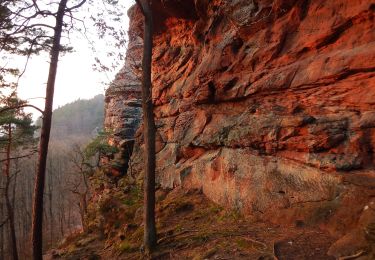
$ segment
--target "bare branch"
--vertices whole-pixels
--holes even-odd
[[[33,105],[29,104],[25,104],[23,105],[22,105],[14,107],[7,107],[0,109],[0,114],[4,112],[9,110],[18,109],[26,107],[30,107],[35,109],[39,111],[42,115],[44,115],[44,111],[37,107]]]
[[[86,0],[82,0],[81,2],[76,5],[66,9],[66,11],[70,12],[71,11],[80,7],[86,2]]]
[[[33,151],[32,153],[20,156],[14,157],[13,157],[6,159],[0,160],[0,163],[4,162],[8,160],[12,160],[24,158],[29,157],[35,154],[37,151]]]

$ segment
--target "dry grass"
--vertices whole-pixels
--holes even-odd
[[[331,259],[324,254],[334,239],[318,230],[293,227],[280,227],[265,223],[255,222],[251,218],[243,216],[238,212],[227,210],[209,201],[198,191],[187,191],[176,189],[171,192],[159,190],[157,194],[157,213],[158,246],[150,258],[157,259],[279,259]],[[118,191],[112,191],[104,210],[99,209],[97,212],[104,221],[102,229],[104,236],[103,240],[95,239],[83,247],[72,247],[65,245],[66,250],[63,259],[84,259],[84,254],[99,255],[103,259],[143,259],[142,246],[143,231],[142,222],[142,199],[140,195],[140,191],[136,189],[125,194]],[[81,241],[86,234],[79,234],[76,238]],[[311,243],[311,239],[315,239],[315,243]],[[298,248],[290,246],[294,243]],[[99,232],[99,226],[97,230],[91,232]],[[316,250],[318,246],[322,250]]]

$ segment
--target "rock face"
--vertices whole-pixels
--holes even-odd
[[[129,165],[129,161],[133,148],[135,134],[141,123],[142,112],[141,103],[141,88],[139,68],[141,64],[139,57],[141,57],[142,47],[143,42],[140,36],[134,33],[129,35],[129,43],[124,67],[118,73],[106,92],[105,107],[105,115],[104,128],[111,135],[110,144],[119,148],[119,153],[112,160],[111,165],[113,169],[110,170],[110,175],[122,175],[126,173]],[[134,8],[129,11],[129,16],[133,18]],[[137,19],[132,19],[131,27],[134,27],[134,23]]]
[[[317,224],[341,235],[356,226],[359,217],[375,192],[375,175],[373,150],[375,146],[375,2],[367,0],[310,1],[306,0],[212,0],[178,1],[172,0],[154,1],[156,23],[153,62],[153,97],[158,133],[157,153],[158,180],[162,186],[171,187],[181,185],[187,188],[200,188],[213,201],[277,223]],[[133,156],[134,168],[142,171],[142,141],[140,128]],[[141,36],[142,21],[140,11],[135,9],[131,31]],[[117,97],[108,102],[128,102],[127,96]]]
[[[137,34],[129,34],[129,44],[126,56],[125,64],[109,87],[106,92],[105,107],[105,119],[104,126],[106,130],[112,133],[114,137],[110,142],[117,146],[122,140],[134,139],[134,135],[140,124],[142,112],[141,105],[141,84],[139,79],[140,75],[138,71],[141,63],[138,57],[141,57],[142,47],[142,40]],[[133,10],[131,9],[128,14],[132,17]]]

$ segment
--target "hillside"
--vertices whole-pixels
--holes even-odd
[[[84,137],[88,139],[94,136],[96,132],[103,128],[104,114],[104,95],[98,95],[90,99],[80,99],[67,104],[58,108],[53,111],[52,127],[51,132],[51,139],[55,141],[60,140],[65,140],[68,138],[75,138]],[[40,120],[38,120],[36,125],[40,125]]]
[[[326,260],[336,259],[326,255],[329,245],[336,239],[329,234],[310,227],[298,226],[284,227],[246,217],[237,211],[228,210],[210,201],[198,190],[185,191],[180,189],[170,190],[159,190],[157,192],[157,205],[158,249],[152,254],[151,259],[192,259],[196,260],[209,259],[253,259],[272,260],[276,259],[299,260],[303,259]],[[132,190],[124,194],[121,189],[112,187],[111,190],[104,190],[104,196],[96,201],[98,208],[91,207],[88,220],[91,225],[88,232],[75,234],[67,238],[58,248],[51,250],[45,259],[64,259],[68,260],[85,259],[115,259],[122,260],[141,259],[145,258],[142,251],[142,237],[143,233],[142,220],[139,214],[139,210],[142,206],[142,198],[137,190]],[[102,230],[93,224],[101,220]]]

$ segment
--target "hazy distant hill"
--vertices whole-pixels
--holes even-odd
[[[104,95],[98,95],[93,98],[88,100],[80,99],[65,105],[54,110],[52,123],[51,138],[54,140],[58,140],[70,138],[78,138],[83,137],[87,138],[91,137],[94,133],[100,129],[102,129],[104,117]],[[38,120],[37,125],[40,125],[40,120]]]

